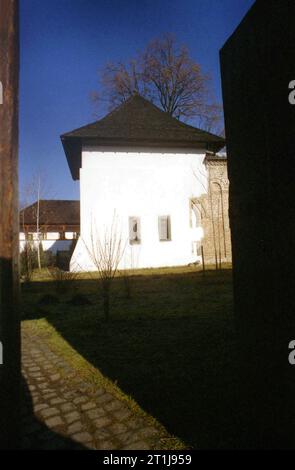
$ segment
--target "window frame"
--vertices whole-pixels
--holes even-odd
[[[171,216],[169,215],[160,215],[162,216],[158,216],[158,231],[159,241],[164,243],[167,242],[171,242],[172,240],[171,221]],[[161,225],[161,221],[164,219],[166,219],[166,226],[167,234],[167,238],[161,238],[162,229]]]
[[[140,245],[142,241],[141,234],[141,218],[138,216],[129,216],[128,223],[129,221],[129,226],[128,224],[129,230],[129,234],[128,236],[130,245]],[[136,239],[132,239],[130,235],[131,235],[131,224],[132,224],[134,220],[136,220],[137,228],[136,235]]]

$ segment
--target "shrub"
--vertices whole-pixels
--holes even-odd
[[[28,283],[31,281],[33,274],[34,269],[37,268],[38,264],[37,257],[37,250],[33,243],[26,241],[24,245],[24,247],[20,254],[20,273],[21,277],[24,281],[24,282]]]
[[[73,283],[76,279],[78,275],[79,274],[75,272],[65,271],[57,267],[52,266],[47,268],[53,280],[55,287],[56,292],[61,294],[66,292],[71,289],[72,289],[73,285]]]

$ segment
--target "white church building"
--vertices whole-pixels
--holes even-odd
[[[90,253],[97,239],[106,241],[108,236],[114,236],[113,229],[122,242],[122,253],[119,269],[144,268],[185,265],[200,261],[199,247],[204,234],[199,215],[193,201],[207,191],[208,177],[205,162],[206,155],[220,151],[225,145],[223,138],[185,124],[162,111],[154,105],[140,96],[136,94],[101,120],[62,135],[61,139],[73,179],[80,180],[80,236],[71,260],[71,269],[88,271],[95,269]]]

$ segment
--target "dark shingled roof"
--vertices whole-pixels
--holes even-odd
[[[62,135],[61,138],[73,179],[79,179],[79,170],[81,166],[81,153],[83,144],[93,144],[104,147],[148,148],[159,149],[169,148],[178,149],[201,149],[210,150],[215,152],[224,147],[225,143],[223,138],[188,125],[172,117],[139,95],[134,95],[113,111],[100,120],[88,125]]]
[[[72,200],[40,200],[39,219],[39,225],[67,225],[69,226],[80,225],[80,201]],[[25,208],[20,211],[20,225],[36,225],[37,201],[31,205]]]

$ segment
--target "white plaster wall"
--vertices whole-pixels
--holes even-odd
[[[76,233],[72,232],[65,232],[65,236],[66,240],[72,240],[76,239]]]
[[[91,235],[102,238],[114,220],[115,213],[117,231],[121,236],[123,243],[126,247],[120,266],[121,269],[184,265],[197,261],[196,255],[193,251],[193,243],[202,238],[202,230],[190,227],[190,198],[197,197],[206,191],[207,174],[203,162],[206,152],[181,154],[173,153],[141,153],[119,152],[102,152],[97,149],[84,148],[82,154],[82,167],[80,171],[81,211],[81,235],[71,261],[71,269],[82,270],[95,269],[88,254],[92,249]],[[140,217],[141,225],[141,245],[129,245],[129,218],[132,216]],[[158,224],[158,217],[170,215],[172,240],[165,242],[159,241]]]
[[[60,239],[60,233],[58,232],[48,232],[46,238],[51,241],[55,241]],[[38,233],[36,232],[29,232],[29,235],[33,235],[33,240],[38,241]],[[21,232],[20,233],[20,240],[25,241],[25,233]],[[40,237],[41,239],[41,234]]]
[[[67,251],[70,249],[72,242],[73,237],[73,233],[71,231],[71,238],[69,237],[68,236],[66,240],[59,240],[59,235],[58,231],[57,233],[50,232],[49,234],[48,232],[48,240],[41,240],[43,251],[51,251],[54,255],[58,251]],[[24,249],[25,243],[25,235],[24,233],[20,233],[20,251],[21,253]],[[34,237],[34,243],[36,247],[37,245],[37,233],[35,233],[33,239]]]

